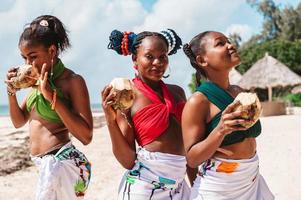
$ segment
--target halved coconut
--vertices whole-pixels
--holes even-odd
[[[13,87],[17,89],[21,89],[31,87],[35,85],[36,85],[38,78],[38,74],[36,70],[34,69],[32,65],[21,65],[17,67],[17,74],[16,76],[11,78]]]
[[[260,115],[262,111],[262,107],[258,98],[256,94],[255,93],[241,92],[243,93],[239,93],[235,99],[236,100],[240,102],[240,106],[239,104],[235,109],[235,111],[242,111],[242,113],[241,118],[246,120],[248,121],[242,124],[241,125],[246,128],[249,128],[255,124],[259,118]]]
[[[115,95],[116,95],[114,100],[112,103],[113,108],[116,110],[118,109],[122,111],[129,109],[133,104],[135,97],[135,91],[133,85],[133,84],[129,79],[125,78],[114,78],[111,82],[110,84],[112,87],[111,93],[115,93]]]

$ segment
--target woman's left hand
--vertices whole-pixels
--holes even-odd
[[[39,84],[38,89],[42,94],[47,101],[51,102],[53,97],[53,90],[51,88],[49,83],[48,82],[48,72],[46,70],[46,63],[44,63],[42,67],[41,72],[39,78]],[[34,67],[36,67],[35,64],[36,63],[33,63]]]

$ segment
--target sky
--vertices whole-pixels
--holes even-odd
[[[115,77],[123,77],[132,78],[135,73],[130,56],[120,56],[116,52],[107,49],[110,34],[112,30],[141,32],[145,30],[152,31],[159,31],[169,28],[174,29],[182,39],[183,43],[189,42],[191,38],[201,32],[208,30],[220,31],[227,35],[234,32],[239,33],[244,41],[248,40],[252,35],[260,32],[263,18],[256,10],[248,5],[245,0],[139,0],[42,0],[1,0],[0,9],[0,106],[8,103],[4,81],[8,68],[24,63],[18,48],[18,40],[25,26],[38,16],[48,14],[58,17],[65,25],[69,32],[72,47],[59,56],[66,66],[84,77],[88,87],[91,103],[100,103],[100,91]],[[191,75],[194,71],[181,49],[178,53],[169,57],[170,77],[164,80],[166,83],[177,84],[184,88],[186,95],[190,96],[188,85],[191,79]],[[274,0],[277,5],[285,6],[289,5],[296,6],[301,0]],[[21,102],[29,90],[24,90],[17,93],[18,100]]]

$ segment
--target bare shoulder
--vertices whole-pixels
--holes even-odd
[[[61,81],[60,85],[69,97],[77,98],[79,96],[87,96],[88,94],[86,83],[84,79],[81,75],[75,73],[71,70],[67,69],[66,70],[61,78],[60,76]]]
[[[81,75],[77,74],[73,73],[75,74],[72,74],[69,78],[70,83],[73,84],[85,84],[85,80],[84,79]]]
[[[203,108],[201,109],[208,108],[209,108],[210,101],[207,98],[203,93],[199,92],[195,92],[187,101],[186,105],[197,109]]]
[[[185,105],[184,108],[182,116],[182,125],[185,131],[189,130],[190,134],[193,133],[199,137],[201,136],[205,126],[207,117],[209,113],[210,109],[210,103],[206,96],[200,92],[195,92],[188,100]]]
[[[186,97],[185,92],[183,88],[177,85],[171,84],[166,84],[169,90],[177,100],[185,100],[186,102]]]
[[[81,75],[77,74],[73,71],[67,68],[66,67],[66,71],[63,77],[61,78],[63,79],[70,84],[70,87],[78,87],[82,85],[85,85],[85,81],[83,77]]]

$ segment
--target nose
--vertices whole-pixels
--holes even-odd
[[[233,43],[229,42],[228,45],[228,49],[236,49],[236,47]]]
[[[153,64],[153,65],[158,66],[162,66],[163,64],[163,62],[159,59],[154,59]]]

